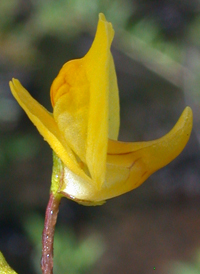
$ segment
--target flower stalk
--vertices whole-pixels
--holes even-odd
[[[44,227],[42,235],[42,252],[41,265],[42,273],[45,274],[53,274],[53,246],[55,227],[59,210],[60,200],[61,200],[61,196],[52,194],[51,192],[48,204],[46,210],[45,218]]]

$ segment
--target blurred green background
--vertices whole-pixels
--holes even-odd
[[[120,140],[129,141],[149,140],[161,137],[173,127],[185,106],[190,105],[194,112],[194,128],[190,141],[182,154],[168,166],[152,176],[139,188],[127,194],[109,201],[101,207],[84,207],[66,199],[62,200],[58,221],[55,243],[55,273],[80,274],[84,273],[107,274],[117,273],[136,274],[156,273],[167,274],[199,273],[199,262],[200,240],[199,236],[200,218],[200,154],[199,150],[200,124],[200,1],[196,0],[115,0],[90,0],[86,1],[76,0],[0,0],[0,7],[0,205],[0,249],[13,268],[21,274],[40,274],[41,237],[45,208],[47,204],[52,170],[52,152],[11,95],[8,84],[12,77],[17,78],[41,104],[51,111],[49,96],[50,85],[63,64],[70,59],[82,57],[89,49],[94,37],[99,12],[103,12],[115,29],[115,37],[112,48],[119,83],[121,110],[121,123]]]

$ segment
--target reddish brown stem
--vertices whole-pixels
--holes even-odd
[[[46,210],[44,226],[42,237],[42,252],[41,267],[43,274],[53,274],[53,248],[54,234],[57,217],[59,211],[60,197],[55,197],[51,192],[48,204]]]

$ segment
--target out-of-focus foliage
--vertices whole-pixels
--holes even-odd
[[[199,100],[199,86],[200,56],[198,48],[200,39],[200,5],[198,1],[172,1],[144,0],[140,1],[136,0],[132,1],[128,0],[90,0],[86,1],[76,0],[62,0],[58,1],[52,0],[43,1],[19,0],[2,0],[0,3],[0,50],[2,58],[1,63],[11,67],[16,66],[19,68],[36,68],[43,62],[43,56],[37,46],[43,38],[48,36],[53,37],[63,42],[71,41],[78,37],[81,33],[94,33],[99,12],[103,12],[108,19],[118,31],[114,43],[115,47],[126,53],[132,58],[137,60],[173,84],[180,86],[181,82],[180,76],[186,68],[187,76],[187,81],[191,87],[191,95]]]
[[[172,274],[199,274],[200,272],[200,250],[198,250],[198,251],[195,255],[194,261],[193,263],[185,262],[175,262],[171,263],[169,273]]]
[[[88,273],[97,260],[100,258],[104,251],[105,247],[101,237],[98,235],[92,235],[85,237],[81,239],[78,239],[75,233],[70,228],[62,227],[58,225],[56,228],[54,243],[54,269],[55,273],[59,273],[80,274]],[[35,248],[34,248],[32,256],[33,266],[37,274],[42,273],[38,263],[41,257],[41,237],[43,226],[43,219],[38,215],[32,215],[25,223],[25,228],[30,240]]]
[[[25,64],[36,61],[37,51],[35,44],[42,36],[49,34],[64,40],[70,39],[82,32],[89,32],[95,30],[98,13],[103,12],[108,19],[112,22],[116,29],[120,28],[128,31],[131,36],[135,36],[151,46],[170,56],[176,60],[180,61],[181,55],[180,49],[182,48],[181,42],[189,33],[198,42],[200,38],[198,30],[200,28],[199,9],[199,4],[194,1],[162,1],[162,4],[157,1],[149,1],[109,0],[90,0],[86,1],[76,0],[62,0],[58,1],[50,0],[47,1],[15,0],[8,1],[2,0],[0,4],[0,35],[1,39],[0,48],[7,57],[20,64]]]
[[[129,1],[124,1],[118,0],[114,1],[110,0],[105,1],[95,0],[82,1],[80,0],[64,0],[58,1],[50,0],[46,1],[14,0],[9,1],[5,0],[2,0],[0,4],[0,49],[6,57],[16,64],[21,65],[34,65],[37,61],[38,53],[35,45],[43,36],[48,35],[54,36],[62,40],[69,40],[83,32],[88,32],[92,31],[96,28],[96,24],[99,12],[103,12],[106,11],[105,14],[113,24],[123,26],[125,25],[127,20],[130,15],[131,10]]]

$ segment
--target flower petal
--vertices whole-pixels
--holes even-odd
[[[179,155],[187,143],[191,134],[193,117],[192,111],[190,107],[186,107],[173,129],[163,137],[153,141],[129,143],[117,142],[110,140],[108,146],[107,172],[105,188],[110,189],[111,198],[129,191],[139,186],[153,173],[169,163]],[[120,169],[128,169],[129,173],[127,177],[123,182],[118,178],[121,172]]]
[[[82,59],[73,60],[68,62],[63,66],[58,75],[53,82],[51,89],[51,99],[54,106],[53,111],[53,115],[58,127],[65,139],[69,146],[82,161],[86,164],[86,143],[87,135],[88,115],[88,111],[90,99],[90,90],[87,78],[83,64]]]
[[[192,128],[192,110],[188,107],[186,107],[178,121],[172,130],[163,137],[153,141],[130,143],[126,143],[109,140],[108,147],[107,168],[106,179],[100,190],[96,190],[92,185],[88,185],[83,179],[80,180],[77,175],[73,174],[66,169],[64,173],[64,182],[60,189],[60,193],[83,204],[91,202],[91,204],[99,203],[99,202],[125,193],[139,186],[154,172],[166,165],[179,155],[184,148],[190,136]]]
[[[108,124],[109,122],[108,128],[109,126],[108,138],[109,138],[113,140],[117,140],[118,138],[119,131],[120,125],[120,116],[119,99],[119,95],[117,79],[115,69],[115,67],[112,55],[110,53],[110,62],[109,69],[110,67],[109,76],[109,113]]]
[[[96,35],[92,45],[90,49],[84,58],[84,60],[88,77],[91,87],[91,92],[93,103],[90,108],[92,113],[99,117],[104,111],[103,105],[95,98],[103,99],[105,104],[105,99],[108,98],[108,111],[109,111],[107,119],[108,119],[108,136],[110,139],[117,140],[119,132],[120,119],[119,106],[119,95],[117,79],[116,74],[115,67],[112,55],[110,49],[114,36],[114,31],[111,23],[106,21],[104,14],[100,13],[99,18]],[[93,119],[91,123],[96,124],[96,130],[99,126]]]
[[[51,88],[51,99],[54,109],[53,114],[59,129],[63,134],[67,143],[74,152],[87,167],[90,175],[96,187],[100,188],[105,179],[107,146],[108,136],[113,139],[117,139],[119,128],[119,100],[117,82],[113,59],[110,50],[111,43],[114,35],[111,23],[107,22],[103,14],[100,14],[95,38],[90,50],[82,59],[73,60],[65,64],[54,81]]]
[[[119,124],[119,111],[118,92],[115,71],[110,48],[114,36],[114,32],[111,23],[107,22],[103,14],[100,14],[95,38],[90,50],[83,59],[90,87],[90,102],[88,120],[87,140],[86,149],[86,161],[92,177],[97,185],[99,189],[105,180],[106,164],[106,159],[108,135],[116,139],[118,134]],[[110,106],[112,101],[113,105]]]
[[[83,171],[80,167],[73,153],[67,144],[65,140],[61,134],[56,123],[51,113],[50,113],[34,99],[31,96],[25,88],[21,84],[18,80],[14,79],[9,84],[13,95],[20,105],[24,110],[30,119],[37,128],[40,133],[59,157],[61,158],[65,165],[67,165],[70,170],[75,173],[82,177],[86,180],[91,181],[87,175]]]

